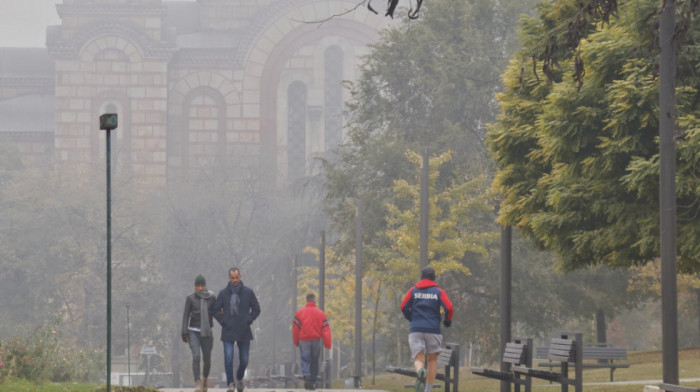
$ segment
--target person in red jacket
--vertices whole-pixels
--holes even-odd
[[[314,293],[310,293],[306,295],[307,302],[305,306],[297,311],[294,318],[292,328],[294,345],[300,348],[301,366],[302,374],[304,377],[306,390],[315,390],[315,384],[318,373],[321,348],[321,339],[326,349],[330,349],[332,341],[330,327],[324,312],[316,306],[315,297]]]

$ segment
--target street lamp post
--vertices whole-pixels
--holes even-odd
[[[361,388],[362,366],[362,202],[358,199],[356,203],[357,211],[356,223],[355,254],[356,263],[355,266],[355,283],[356,287],[355,300],[355,348],[354,352],[355,358],[355,365],[354,388]]]
[[[679,384],[678,359],[677,314],[677,292],[676,205],[675,182],[676,170],[674,137],[676,116],[675,97],[675,0],[663,1],[660,19],[659,43],[661,50],[659,65],[659,138],[660,194],[660,245],[662,305],[662,341],[663,363],[663,382],[669,384]]]
[[[130,362],[130,328],[129,307],[129,303],[126,303],[127,327],[127,364],[128,382],[128,386],[131,386]]]
[[[114,113],[107,113],[101,115],[99,119],[100,123],[100,130],[106,130],[106,234],[107,284],[106,293],[107,297],[106,304],[107,309],[106,354],[106,380],[107,392],[111,392],[111,150],[110,135],[112,130],[117,128],[118,124],[118,116]]]
[[[422,160],[421,179],[420,196],[419,243],[419,270],[421,270],[429,265],[428,256],[429,226],[429,158],[428,149],[426,146],[422,151]]]

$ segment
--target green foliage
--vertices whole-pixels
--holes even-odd
[[[93,384],[81,384],[73,382],[66,382],[60,383],[48,382],[36,383],[24,380],[15,380],[0,384],[0,392],[106,392],[106,386],[97,386]],[[116,392],[158,392],[157,388],[142,386],[117,386],[111,385],[111,391]]]
[[[57,319],[44,327],[36,327],[32,332],[25,336],[16,336],[9,339],[0,346],[0,382],[10,379],[21,379],[34,382],[53,381],[51,382],[78,381],[86,382],[96,380],[101,373],[102,356],[100,352],[76,346],[66,346],[62,338],[60,320]]]
[[[366,243],[376,242],[379,247],[386,246],[373,234],[385,231],[386,204],[391,200],[395,180],[409,178],[413,172],[410,163],[403,158],[406,150],[420,151],[427,147],[431,154],[438,155],[448,150],[455,151],[450,164],[443,167],[437,189],[442,189],[466,175],[475,177],[489,169],[489,163],[483,143],[484,133],[483,124],[493,120],[496,110],[492,96],[500,87],[498,75],[505,62],[502,55],[514,45],[514,33],[508,19],[525,8],[521,2],[501,4],[483,0],[459,1],[436,0],[425,5],[421,18],[413,22],[407,22],[385,32],[366,59],[360,79],[351,87],[351,98],[348,104],[350,116],[346,145],[338,151],[339,160],[326,162],[327,210],[333,221],[333,229],[346,235],[341,236],[342,252],[352,252],[354,237],[352,230],[353,208],[346,200],[361,198],[366,216],[364,226],[368,236]]]
[[[502,112],[488,133],[487,142],[498,165],[495,184],[504,197],[499,218],[502,223],[515,226],[540,247],[557,252],[563,271],[599,264],[621,267],[645,263],[658,255],[659,243],[658,170],[658,78],[655,73],[658,54],[653,27],[656,22],[658,1],[620,1],[620,15],[604,25],[591,25],[577,52],[587,65],[584,84],[580,86],[572,75],[577,65],[573,54],[561,58],[555,79],[541,79],[535,69],[524,66],[553,26],[565,24],[578,3],[566,0],[541,3],[537,18],[524,19],[522,33],[525,47],[504,73],[505,91],[498,96]],[[697,124],[700,102],[697,98],[699,82],[692,65],[700,61],[698,46],[689,45],[678,52],[678,124],[685,136],[678,140],[677,183],[679,266],[682,271],[700,271],[699,222],[698,151]],[[692,23],[685,35],[696,38],[700,31],[700,24]]]
[[[436,185],[440,173],[438,169],[450,161],[452,153],[448,152],[429,159],[429,219],[428,258],[438,274],[450,272],[469,275],[469,270],[461,263],[466,253],[472,253],[487,256],[487,245],[497,238],[497,233],[489,232],[479,225],[474,223],[473,217],[479,213],[493,210],[493,206],[489,202],[487,192],[487,183],[483,177],[454,184],[437,193]],[[388,212],[387,220],[389,227],[386,234],[394,252],[388,263],[393,272],[391,281],[400,281],[402,286],[419,275],[418,266],[420,265],[419,254],[420,188],[421,156],[409,150],[406,155],[409,161],[413,163],[415,174],[411,182],[404,180],[397,180],[394,187],[395,201],[387,206]]]

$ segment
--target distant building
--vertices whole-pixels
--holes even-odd
[[[367,44],[376,41],[384,17],[372,14],[353,0],[200,0],[196,2],[163,2],[159,0],[66,0],[56,7],[62,23],[47,30],[47,49],[0,48],[0,142],[12,142],[24,155],[51,156],[62,162],[89,163],[104,157],[104,132],[98,131],[98,115],[107,112],[118,112],[120,124],[111,141],[117,158],[143,180],[162,184],[171,176],[217,164],[220,160],[257,171],[274,183],[310,174],[312,158],[337,145],[342,139],[343,102],[347,99],[341,81],[357,79],[360,57],[368,52]]]

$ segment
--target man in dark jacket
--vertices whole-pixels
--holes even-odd
[[[253,290],[245,286],[241,280],[240,270],[234,267],[229,270],[229,282],[226,288],[222,289],[217,296],[213,309],[214,316],[222,327],[221,338],[224,348],[224,362],[228,388],[229,392],[235,389],[239,392],[243,391],[244,387],[243,380],[249,357],[250,342],[253,338],[250,326],[260,314],[260,306]],[[239,355],[239,364],[236,374],[236,383],[233,377],[233,359],[234,343],[238,345]]]
[[[414,367],[418,375],[416,383],[416,392],[430,392],[437,373],[437,358],[442,346],[442,336],[440,326],[442,317],[440,311],[444,308],[444,325],[450,328],[453,314],[452,304],[444,290],[439,288],[435,280],[435,270],[430,267],[425,267],[421,272],[421,280],[408,291],[401,305],[401,309],[404,315],[410,322],[409,344],[414,362]],[[425,367],[427,353],[427,372]]]

